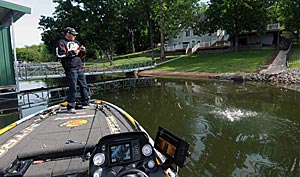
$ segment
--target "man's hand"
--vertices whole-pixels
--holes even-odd
[[[74,50],[74,52],[77,56],[79,54],[80,50],[76,49],[78,50]]]
[[[83,45],[80,47],[80,51],[85,52],[86,50],[86,49]]]

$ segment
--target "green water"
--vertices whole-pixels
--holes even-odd
[[[300,167],[299,163],[300,155],[300,93],[266,85],[254,84],[234,84],[229,82],[209,81],[186,81],[158,80],[156,86],[121,91],[109,94],[103,94],[99,93],[93,97],[109,101],[119,106],[125,110],[130,114],[154,137],[157,129],[159,125],[163,125],[177,134],[181,136],[190,143],[190,150],[192,154],[188,165],[179,171],[180,177],[226,177],[230,176],[235,177],[248,177],[252,176],[263,177],[288,176],[293,177],[300,176]]]

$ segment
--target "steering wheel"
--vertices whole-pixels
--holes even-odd
[[[148,175],[144,172],[138,169],[128,169],[124,170],[118,173],[116,177],[125,177],[125,175],[134,175],[134,174],[138,176],[136,177],[148,177]]]

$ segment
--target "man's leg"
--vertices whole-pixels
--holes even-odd
[[[66,72],[66,76],[69,89],[68,94],[67,101],[68,103],[67,108],[68,110],[75,109],[76,92],[77,82],[77,80],[78,76],[76,71],[71,70],[71,71]]]
[[[80,88],[80,92],[83,105],[87,105],[89,102],[89,98],[87,84],[85,76],[83,70],[79,70],[78,73],[78,83]]]

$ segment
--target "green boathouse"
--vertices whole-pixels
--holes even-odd
[[[15,77],[16,75],[14,67],[14,63],[18,63],[17,62],[15,51],[14,27],[14,23],[19,19],[25,14],[31,14],[31,8],[12,3],[0,0],[0,94],[4,92],[17,91],[17,85]]]

